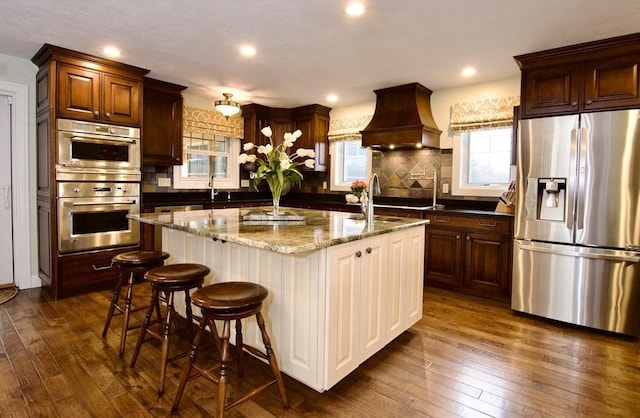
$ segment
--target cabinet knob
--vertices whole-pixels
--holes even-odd
[[[572,107],[573,106],[577,106],[577,102],[573,101],[575,102],[571,102]]]
[[[366,248],[367,255],[368,253],[369,255],[372,251],[372,249],[373,248],[370,247]]]
[[[105,118],[110,118],[110,116],[111,116],[109,112],[106,112],[105,116],[107,117]]]
[[[592,104],[592,100],[587,100],[586,103],[587,104],[589,105]]]
[[[95,117],[98,117],[99,115],[99,111],[95,110],[93,113]]]
[[[460,239],[462,237],[460,235],[456,235],[456,239]]]
[[[468,237],[467,235],[466,240],[469,241],[470,239],[469,235]]]
[[[362,254],[362,253],[361,251],[357,251],[355,254],[357,258],[360,258]]]

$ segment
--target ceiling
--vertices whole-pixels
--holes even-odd
[[[434,91],[518,76],[519,70],[512,56],[525,53],[632,33],[640,32],[640,0],[364,0],[368,11],[359,18],[347,17],[344,12],[345,0],[94,0],[3,0],[0,4],[0,53],[30,60],[44,42],[95,55],[107,44],[117,45],[123,51],[119,61],[152,70],[148,76],[188,86],[187,93],[217,100],[226,92],[234,93],[234,99],[242,103],[254,102],[277,107],[291,107],[314,103],[337,107],[375,101],[373,90],[417,81]],[[245,42],[255,45],[258,54],[252,58],[240,57],[238,47]],[[477,67],[476,77],[464,78],[459,73],[468,64]],[[328,104],[326,95],[335,92],[340,100]]]

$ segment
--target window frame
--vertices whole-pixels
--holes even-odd
[[[470,132],[461,132],[453,135],[453,147],[452,188],[451,192],[452,196],[498,197],[504,192],[509,185],[510,181],[514,179],[514,167],[510,161],[510,180],[506,183],[492,184],[480,186],[481,185],[471,185],[466,182],[468,165],[469,151],[468,139],[464,136]],[[511,139],[511,154],[515,145],[513,142],[513,126],[509,127],[507,126],[500,129],[506,129],[510,128],[512,131],[510,135]]]
[[[183,164],[187,163],[186,157],[188,153],[200,155],[226,157],[227,159],[227,177],[215,177],[213,186],[216,189],[238,189],[240,186],[240,169],[238,161],[238,155],[240,154],[241,138],[226,137],[222,135],[214,135],[198,133],[190,133],[192,134],[183,136]],[[190,178],[182,177],[182,165],[177,165],[173,167],[173,189],[211,189],[210,177],[200,178]],[[200,152],[196,149],[190,149],[187,144],[193,139],[207,139],[213,137],[221,137],[226,138],[229,142],[227,152],[211,151],[202,151]]]
[[[367,153],[366,172],[366,176],[365,181],[371,177],[372,173],[372,163],[373,155],[371,147],[363,147],[361,139],[352,139],[354,140],[340,141],[331,141],[329,152],[331,157],[330,186],[330,191],[334,191],[349,192],[351,189],[351,182],[339,182],[338,179],[342,177],[342,169],[344,165],[344,155],[338,148],[338,144],[349,142],[356,142],[360,143],[361,148],[365,149]]]

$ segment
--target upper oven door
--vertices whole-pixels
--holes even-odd
[[[129,170],[140,169],[140,153],[139,140],[132,138],[100,135],[63,131],[58,131],[58,164],[63,166]]]
[[[139,213],[140,204],[138,198],[120,197],[97,197],[79,198],[74,197],[70,198],[58,198],[58,239],[59,249],[61,253],[138,244],[140,236],[139,223],[127,218],[127,215]]]

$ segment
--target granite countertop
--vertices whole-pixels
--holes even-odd
[[[368,225],[362,215],[351,213],[282,207],[281,212],[305,217],[305,221],[243,221],[243,216],[249,214],[265,214],[272,207],[260,208],[236,208],[184,211],[169,213],[137,214],[127,216],[131,219],[146,223],[183,231],[198,235],[286,254],[306,252],[328,247],[368,237],[427,224],[429,220],[381,216],[376,216],[373,225]]]

